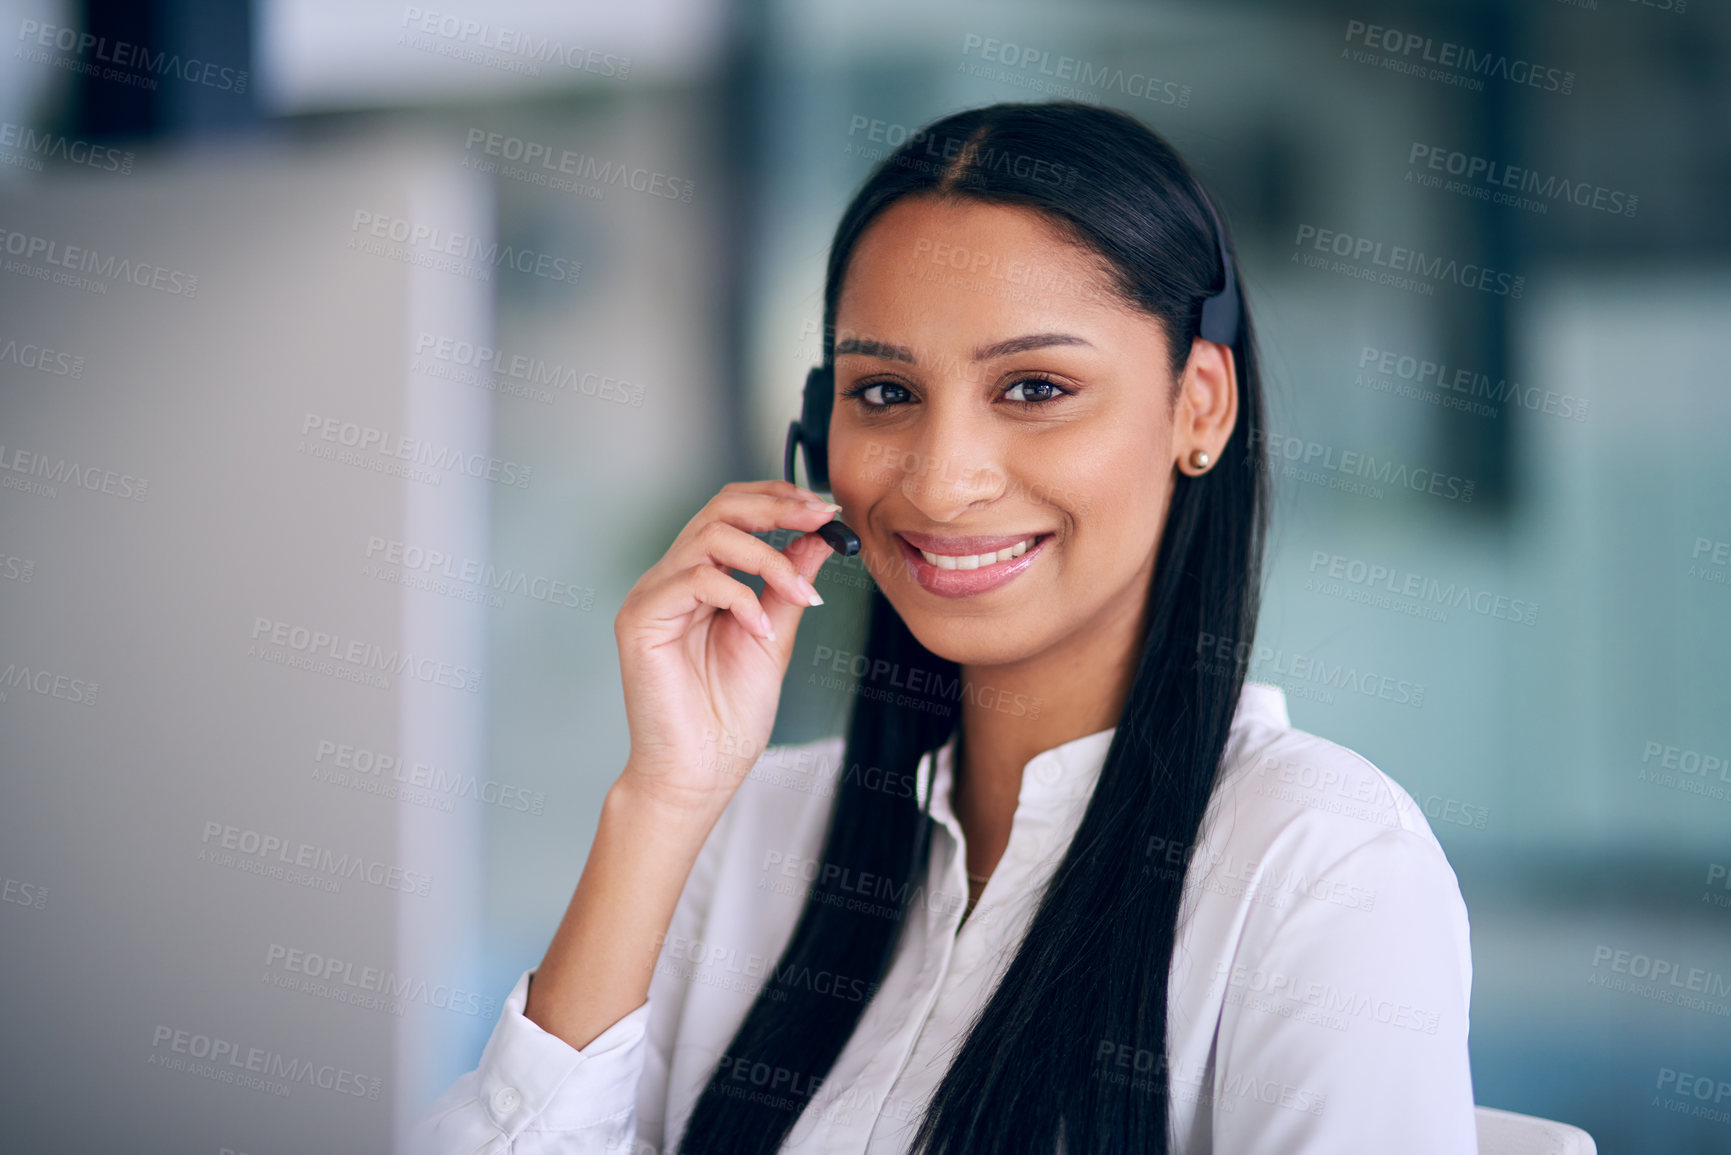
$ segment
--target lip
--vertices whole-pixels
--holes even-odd
[[[973,596],[998,588],[1021,574],[1040,556],[1051,535],[1047,533],[989,537],[982,536],[942,538],[912,533],[896,533],[897,545],[909,570],[922,589],[944,598]],[[1037,537],[1035,544],[1019,557],[973,570],[946,570],[927,562],[920,552],[921,548],[958,557],[1012,546],[1029,537]]]
[[[934,553],[952,556],[978,555],[1012,546],[1037,535],[1033,532],[1024,532],[1016,535],[942,537],[913,532],[902,531],[897,535],[917,547]]]

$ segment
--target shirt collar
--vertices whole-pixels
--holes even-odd
[[[1072,810],[1079,813],[1091,796],[1116,729],[1112,726],[1068,741],[1034,756],[1023,769],[1016,814],[1059,819]],[[922,798],[931,790],[931,817],[959,835],[959,825],[951,805],[955,752],[959,737],[959,727],[940,749],[923,757],[917,774]],[[1253,720],[1281,729],[1290,727],[1283,689],[1273,684],[1245,682],[1231,727],[1234,732]]]

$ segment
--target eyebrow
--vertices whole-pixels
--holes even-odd
[[[976,363],[1013,354],[1051,346],[1080,346],[1093,347],[1090,342],[1078,336],[1062,333],[1041,333],[1021,336],[982,346],[973,352],[971,360]],[[918,363],[913,351],[907,347],[867,339],[846,338],[836,344],[834,356],[857,354],[912,364]]]

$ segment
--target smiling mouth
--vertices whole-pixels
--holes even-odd
[[[989,593],[1017,580],[1032,567],[1038,567],[1052,532],[1033,533],[1019,539],[1011,534],[938,536],[911,531],[895,533],[908,574],[926,592],[944,598],[968,598]]]
[[[927,563],[945,570],[971,570],[983,568],[1021,556],[1036,544],[1042,535],[1035,534],[1013,545],[991,552],[958,556],[935,553],[924,549],[917,550]]]

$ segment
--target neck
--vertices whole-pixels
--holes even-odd
[[[952,806],[965,837],[968,873],[989,876],[1007,845],[1026,766],[1035,756],[1072,740],[1114,726],[1120,717],[1139,653],[1140,630],[1118,630],[1116,644],[1104,645],[1099,638],[1074,640],[1060,648],[1014,664],[990,667],[962,666],[964,688],[961,727],[956,754]]]

